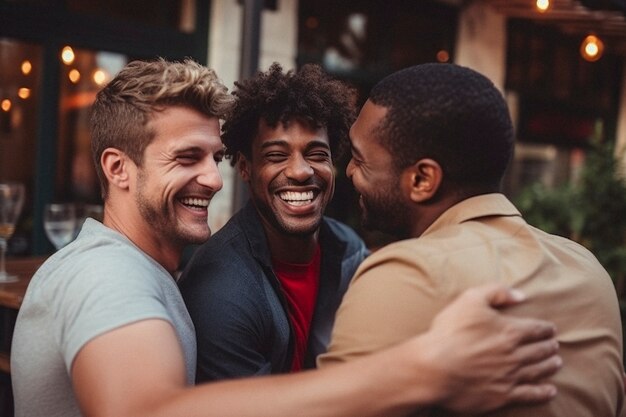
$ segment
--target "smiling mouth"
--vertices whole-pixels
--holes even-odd
[[[308,204],[312,202],[315,196],[313,191],[301,192],[287,191],[279,193],[279,198],[283,201],[290,205],[295,206],[302,206]]]
[[[200,198],[194,198],[188,197],[186,198],[181,198],[179,201],[184,205],[187,207],[194,209],[206,209],[209,205],[210,199]]]

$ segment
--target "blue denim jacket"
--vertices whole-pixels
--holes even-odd
[[[205,243],[198,248],[182,274],[179,285],[197,333],[198,357],[197,382],[204,381],[274,373],[288,372],[291,367],[294,339],[287,313],[287,304],[271,266],[271,257],[259,216],[252,203],[248,202],[246,206],[232,217],[228,223]],[[321,261],[320,286],[309,338],[305,367],[315,367],[315,357],[327,350],[336,311],[355,271],[368,252],[363,242],[352,229],[332,219],[325,217],[320,229]]]

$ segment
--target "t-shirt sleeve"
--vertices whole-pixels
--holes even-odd
[[[322,366],[347,361],[379,350],[424,332],[428,329],[432,320],[445,304],[431,271],[419,259],[412,259],[396,251],[387,251],[383,253],[375,253],[368,258],[357,272],[338,310],[328,352],[318,357],[318,366]]]
[[[79,266],[70,265],[60,272],[75,275],[78,279],[64,281],[64,285],[52,286],[53,290],[49,295],[54,301],[55,315],[59,317],[54,323],[60,323],[60,327],[56,329],[58,342],[64,355],[66,366],[69,372],[76,354],[86,343],[98,336],[131,323],[147,319],[161,319],[172,322],[163,301],[163,296],[155,276],[155,270],[146,263],[141,263],[129,253],[122,254],[118,252],[113,256],[103,256],[87,265]]]

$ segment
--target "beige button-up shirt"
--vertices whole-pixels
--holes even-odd
[[[537,406],[510,407],[490,415],[496,416],[555,417],[610,417],[619,415],[624,397],[621,320],[615,289],[609,276],[591,253],[573,241],[545,233],[527,224],[513,205],[501,193],[471,197],[448,209],[419,238],[400,241],[387,246],[368,257],[358,269],[338,312],[328,353],[318,359],[319,366],[344,361],[379,350],[427,330],[433,317],[464,289],[488,282],[502,282],[524,291],[530,298],[523,304],[507,309],[506,313],[547,319],[556,323],[564,367],[553,378],[559,391],[556,399],[545,405]]]

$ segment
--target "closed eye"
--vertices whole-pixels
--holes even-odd
[[[195,155],[181,155],[176,157],[176,161],[182,165],[191,165],[197,162],[199,158]]]
[[[358,158],[353,154],[351,157],[351,158],[350,162],[356,166],[359,166],[364,162]]]
[[[331,159],[330,153],[326,151],[315,151],[317,152],[312,152],[308,154],[307,158],[314,161],[319,162],[323,162],[327,161]]]
[[[265,159],[266,159],[271,162],[281,162],[287,159],[287,155],[283,153],[275,152],[272,152],[265,154]]]

